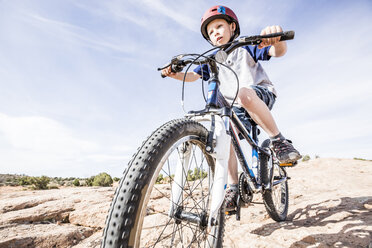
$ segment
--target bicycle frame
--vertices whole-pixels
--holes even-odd
[[[216,166],[212,192],[211,212],[209,224],[214,225],[213,220],[214,221],[223,201],[227,182],[228,161],[230,152],[230,144],[232,143],[241,168],[247,177],[249,177],[248,183],[255,193],[262,192],[262,186],[259,174],[259,153],[264,153],[270,156],[269,152],[262,149],[257,145],[258,141],[257,134],[258,130],[256,125],[252,125],[252,138],[251,136],[239,118],[233,110],[231,110],[231,116],[222,117],[213,112],[207,112],[202,115],[192,115],[191,118],[198,122],[203,122],[207,121],[211,123],[211,127],[215,126],[215,130],[211,130],[216,144],[211,154],[216,158]],[[248,163],[240,144],[239,132],[252,148],[252,163]],[[180,181],[176,184],[182,185]],[[228,121],[224,120],[226,117]],[[172,199],[179,199],[175,197]]]
[[[270,153],[259,147],[257,135],[258,130],[256,125],[252,125],[252,137],[237,115],[231,107],[226,106],[222,108],[210,108],[206,111],[198,113],[186,115],[188,117],[198,122],[204,122],[206,121],[210,123],[210,132],[207,143],[208,148],[208,141],[212,147],[209,152],[216,160],[216,164],[211,195],[212,200],[208,226],[214,225],[217,218],[218,212],[224,200],[225,190],[227,186],[228,162],[230,153],[231,141],[233,146],[241,167],[246,176],[250,178],[248,181],[250,187],[254,193],[261,192],[263,188],[261,182],[259,174],[259,154],[264,153],[270,157]],[[175,179],[173,189],[179,188],[179,185],[183,185],[185,179],[181,173],[188,170],[187,166],[189,161],[187,149],[185,149],[182,160],[187,162],[179,162],[177,166]],[[239,139],[240,133],[252,148],[252,164],[248,163],[240,144]],[[179,202],[181,195],[181,190],[174,190],[172,193],[172,204],[169,216],[173,215],[175,210],[174,206]],[[214,90],[208,96],[214,100],[208,102],[210,107],[217,99],[216,95],[218,90],[218,84],[213,84]]]

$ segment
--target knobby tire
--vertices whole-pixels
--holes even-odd
[[[273,185],[271,190],[265,190],[262,195],[264,204],[267,212],[272,219],[278,222],[286,220],[288,211],[288,196],[289,198],[288,184],[287,179],[281,183],[275,186]],[[271,161],[275,161],[268,156],[262,153],[260,156],[261,181],[265,184],[270,180],[274,179],[272,182],[278,181],[286,175],[284,168],[279,166],[279,164]],[[270,148],[270,140],[268,139],[262,143],[261,147],[265,149]],[[269,163],[272,163],[273,169],[273,174],[270,178],[269,172]],[[267,149],[271,152],[271,156],[275,156],[273,152],[269,149]]]

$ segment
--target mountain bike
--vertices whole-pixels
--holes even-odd
[[[226,214],[235,214],[237,219],[240,220],[240,207],[246,203],[251,202],[254,194],[261,193],[267,212],[274,221],[282,221],[286,219],[288,208],[288,177],[285,167],[291,165],[281,165],[272,150],[270,140],[265,140],[260,147],[258,138],[259,130],[256,123],[245,113],[239,113],[233,104],[228,104],[219,93],[218,65],[222,66],[229,53],[242,46],[259,44],[262,39],[281,36],[281,40],[293,39],[295,32],[290,31],[267,35],[242,37],[225,45],[213,48],[202,54],[187,54],[176,56],[164,68],[170,66],[174,72],[182,71],[186,66],[197,65],[209,65],[211,78],[208,83],[208,93],[205,110],[187,112],[184,118],[167,122],[152,133],[137,150],[125,170],[117,188],[108,214],[101,247],[222,247]],[[227,185],[227,168],[231,143],[240,164],[242,172],[239,177],[239,193],[236,209],[225,213],[223,202]],[[247,149],[242,148],[243,141],[251,147],[251,160],[247,160]],[[249,121],[243,121],[239,115],[243,115]]]

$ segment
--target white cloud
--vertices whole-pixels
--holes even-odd
[[[37,174],[39,171],[51,175],[71,175],[88,176],[106,169],[108,167],[121,167],[125,160],[129,160],[130,156],[126,154],[129,148],[127,147],[103,147],[98,141],[94,141],[83,139],[71,129],[61,123],[46,117],[38,116],[13,117],[0,113],[0,135],[3,137],[0,143],[0,146],[5,153],[1,155],[1,173],[6,173],[11,172],[16,173]]]
[[[199,24],[198,20],[200,19],[194,19],[195,15],[192,15],[190,16],[185,13],[195,13],[195,11],[186,12],[184,7],[190,6],[189,4],[182,6],[181,7],[182,3],[178,3],[172,4],[175,6],[172,6],[171,2],[164,3],[164,1],[158,0],[146,0],[142,2],[147,6],[148,10],[155,11],[157,11],[160,15],[165,16],[166,16],[175,22],[187,29],[193,32],[199,32],[198,28]]]
[[[110,40],[110,37],[106,37],[104,38],[97,35],[84,28],[65,22],[53,20],[36,14],[26,14],[27,17],[34,20],[33,24],[38,27],[54,35],[59,37],[59,39],[65,40],[71,42],[78,42],[82,46],[86,46],[94,49],[101,50],[111,50],[115,52],[124,53],[131,53],[140,49],[135,43],[125,42],[123,45],[123,40],[117,41]]]

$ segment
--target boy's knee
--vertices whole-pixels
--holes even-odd
[[[248,106],[259,99],[254,89],[250,88],[241,88],[239,91],[238,96],[238,100],[240,104],[244,106]]]

